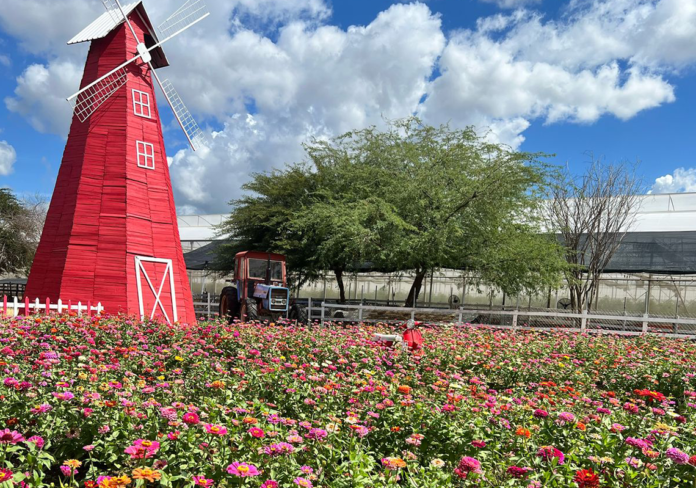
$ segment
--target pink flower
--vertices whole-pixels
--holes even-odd
[[[65,465],[63,465],[59,467],[61,471],[63,475],[63,476],[68,477],[72,476],[78,473],[78,469]]]
[[[96,447],[93,445],[85,445],[84,447],[83,445],[83,450],[88,451],[86,452],[91,452]]]
[[[300,469],[304,474],[308,474],[308,475],[313,473],[313,468],[312,468],[309,466],[303,465]]]
[[[227,434],[228,431],[226,427],[221,425],[211,424],[205,424],[205,426],[204,427],[207,433],[214,435],[222,436]]]
[[[298,477],[293,480],[294,483],[303,488],[312,488],[313,485],[312,485],[311,481],[301,477]]]
[[[187,424],[191,425],[195,425],[199,423],[200,419],[198,415],[194,412],[187,412],[187,413],[183,415],[182,420]]]
[[[0,431],[0,444],[11,444],[13,445],[23,441],[24,437],[16,431],[11,431],[7,428]]]
[[[52,410],[52,406],[49,404],[43,404],[35,407],[30,410],[32,414],[33,413],[36,414],[40,414],[45,413],[51,410]]]
[[[255,427],[251,427],[248,431],[249,434],[256,438],[261,438],[265,437],[265,433],[264,432],[261,428]]]
[[[235,462],[227,467],[227,472],[230,474],[241,477],[248,477],[257,476],[261,474],[257,467],[253,465],[245,463]]]
[[[210,487],[213,486],[214,482],[212,479],[206,479],[205,476],[193,476],[193,481],[196,486]]]
[[[475,440],[471,442],[471,445],[478,448],[483,448],[486,446],[486,442],[482,440]]]
[[[467,456],[461,458],[458,467],[454,470],[454,474],[458,476],[459,478],[466,479],[469,473],[474,473],[478,474],[482,473],[481,466],[480,462],[474,458]]]
[[[273,480],[268,480],[262,484],[260,488],[278,488],[279,486],[278,482],[277,482]]]
[[[25,441],[28,443],[33,443],[38,449],[42,449],[44,447],[45,443],[44,439],[42,437],[38,436],[32,436]]]
[[[537,456],[542,458],[547,461],[551,461],[555,458],[558,459],[558,464],[564,464],[564,455],[561,451],[557,449],[552,446],[542,446],[537,453]]]
[[[159,450],[160,444],[159,442],[140,439],[137,439],[132,446],[130,446],[124,450],[125,453],[130,455],[132,459],[145,459],[153,457],[157,452]]]

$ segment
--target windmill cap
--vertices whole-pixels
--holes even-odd
[[[71,39],[67,44],[76,44],[84,42],[88,42],[104,38],[120,25],[124,23],[124,20],[116,21],[111,11],[106,11]],[[135,11],[140,17],[147,27],[149,31],[148,33],[150,38],[140,39],[148,48],[158,42],[158,37],[141,1],[137,1],[123,6],[126,17]],[[159,47],[151,52],[153,67],[158,68],[170,66],[162,48]],[[118,12],[118,17],[121,17],[120,12]]]

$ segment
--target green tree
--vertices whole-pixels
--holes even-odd
[[[416,275],[405,305],[412,305],[418,297],[425,275],[431,270],[443,267],[475,271],[489,283],[508,293],[533,292],[559,284],[564,263],[561,257],[561,249],[555,240],[541,233],[539,205],[554,172],[553,168],[541,160],[544,155],[519,152],[479,137],[472,128],[455,130],[446,125],[434,127],[424,125],[415,117],[392,122],[383,132],[374,127],[348,133],[331,141],[314,141],[306,149],[317,170],[320,194],[311,208],[306,209],[304,220],[310,220],[315,226],[322,220],[326,255],[348,253],[350,257],[363,259],[384,270],[414,270]]]
[[[0,188],[0,274],[23,274],[29,271],[39,241],[45,215],[45,204],[42,199],[20,201],[8,188]]]

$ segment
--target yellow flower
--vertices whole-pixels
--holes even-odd
[[[72,468],[78,468],[83,464],[79,461],[74,459],[72,459],[65,461],[63,464]]]
[[[184,358],[180,356],[176,356],[174,359],[177,361],[184,361]]]

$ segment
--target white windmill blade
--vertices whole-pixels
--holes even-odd
[[[116,25],[120,23],[124,18],[121,11],[120,7],[117,1],[113,0],[102,0],[104,6],[109,14]]]
[[[191,146],[194,151],[198,150],[204,142],[205,137],[203,133],[169,80],[160,81],[159,77],[155,76],[177,120],[185,134]]]
[[[73,106],[73,111],[80,121],[83,122],[90,116],[114,93],[127,82],[127,71],[122,67],[113,71],[97,82],[86,87],[68,100]]]
[[[157,27],[161,38],[167,40],[171,38],[200,21],[207,17],[210,13],[207,6],[203,0],[187,0],[184,4],[162,23]]]

